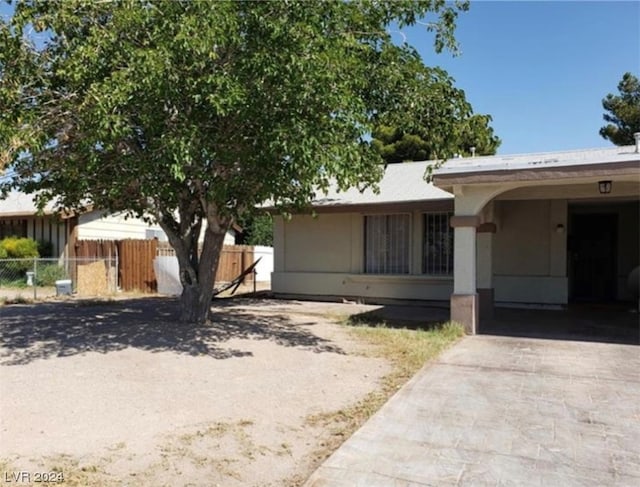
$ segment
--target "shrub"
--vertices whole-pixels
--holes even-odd
[[[38,241],[37,244],[37,250],[40,258],[48,258],[53,256],[53,243],[49,241]]]
[[[56,281],[61,279],[65,279],[68,277],[66,272],[64,268],[55,263],[50,264],[38,265],[37,269],[36,280],[36,286],[54,286]]]
[[[38,243],[34,240],[29,238],[7,237],[0,241],[0,248],[3,248],[6,252],[8,258],[14,258],[18,259],[23,258],[35,258],[39,257],[38,248]]]
[[[33,268],[33,259],[39,257],[38,250],[38,245],[35,240],[28,238],[21,238],[13,236],[0,240],[0,249],[4,249],[4,258],[13,259],[22,259],[24,260],[11,261],[2,263],[2,269],[0,269],[5,278],[13,279],[21,279],[25,272]]]

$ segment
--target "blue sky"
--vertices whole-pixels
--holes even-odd
[[[420,25],[403,29],[407,42],[418,49],[426,65],[440,65],[456,80],[456,86],[463,89],[477,113],[492,114],[494,131],[503,141],[498,153],[514,153],[563,150],[612,146],[597,133],[604,122],[601,100],[609,92],[617,93],[617,85],[625,71],[640,77],[640,2],[585,1],[545,2],[504,2],[472,1],[470,10],[459,17],[457,36],[463,53],[455,58],[448,53],[435,55],[430,35]]]
[[[431,35],[420,25],[402,30],[407,41],[418,49],[426,65],[439,65],[448,71],[456,81],[456,87],[463,88],[476,113],[487,113],[493,116],[493,128],[503,141],[498,153],[536,152],[612,146],[597,133],[603,124],[601,100],[609,92],[617,93],[617,84],[627,70],[640,77],[640,2],[588,1],[539,1],[535,2],[513,1],[472,1],[470,11],[459,16],[457,35],[463,54],[454,58],[450,53],[434,54]],[[0,15],[7,15],[11,10],[0,2]]]

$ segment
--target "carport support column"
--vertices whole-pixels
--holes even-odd
[[[477,334],[479,311],[478,295],[476,291],[476,228],[480,219],[476,216],[453,216],[451,220],[451,225],[454,229],[454,292],[451,298],[451,320],[463,324],[468,334]]]

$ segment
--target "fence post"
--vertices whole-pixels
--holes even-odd
[[[37,299],[37,258],[34,258],[33,265],[33,271],[34,275],[33,280],[33,293],[34,301],[38,300]]]
[[[115,270],[114,285],[115,289],[113,289],[115,295],[116,292],[117,293],[118,288],[119,270],[119,255],[116,246],[115,261]]]

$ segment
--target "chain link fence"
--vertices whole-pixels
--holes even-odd
[[[65,295],[94,296],[103,296],[115,294],[118,289],[118,257],[100,257],[96,258],[51,259],[43,258],[0,259],[0,301],[9,302],[44,299],[50,297]]]

